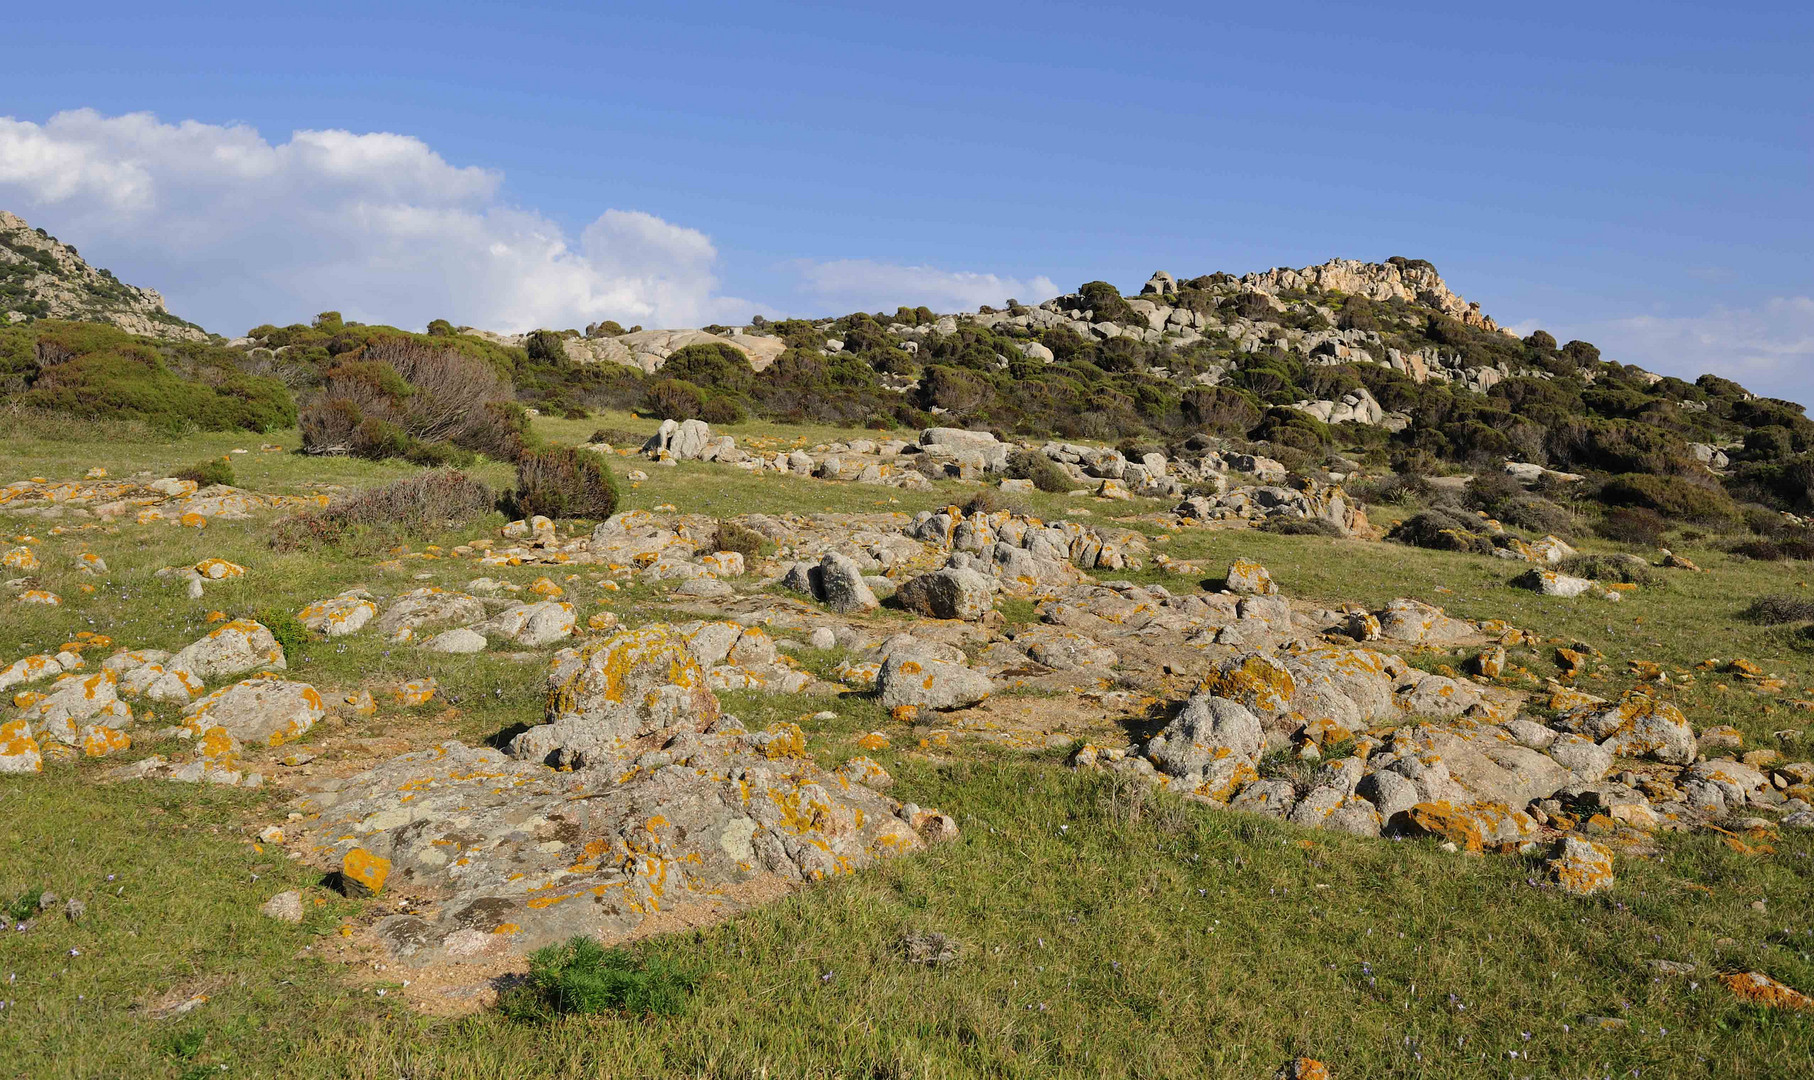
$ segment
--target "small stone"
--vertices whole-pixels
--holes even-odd
[[[293,889],[275,895],[261,906],[260,911],[265,916],[289,923],[298,923],[303,919],[304,909],[301,894]]]

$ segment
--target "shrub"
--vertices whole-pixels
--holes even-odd
[[[670,378],[664,378],[650,385],[645,392],[642,402],[642,410],[656,418],[682,420],[699,418],[704,406],[704,396],[698,387],[686,381]]]
[[[1367,478],[1347,484],[1347,490],[1362,502],[1372,504],[1403,504],[1429,496],[1430,490],[1429,480],[1421,474],[1400,472],[1379,478]]]
[[[1638,507],[1620,507],[1608,511],[1595,527],[1595,532],[1603,538],[1631,545],[1645,547],[1658,547],[1669,524],[1662,516],[1649,509]]]
[[[1573,532],[1575,521],[1574,514],[1563,506],[1534,495],[1517,497],[1502,505],[1498,516],[1503,523],[1536,533],[1543,533],[1566,537]]]
[[[762,533],[736,522],[721,520],[717,522],[717,530],[709,544],[712,551],[733,551],[743,555],[747,562],[760,557],[768,541]]]
[[[1601,489],[1601,500],[1616,506],[1637,506],[1652,510],[1667,518],[1700,524],[1716,525],[1730,523],[1738,514],[1737,507],[1726,493],[1715,486],[1705,486],[1685,477],[1636,474],[1625,474],[1612,479]]]
[[[253,618],[271,632],[275,640],[283,649],[288,667],[292,669],[301,661],[304,649],[315,637],[288,609],[275,607],[264,607],[255,612]]]
[[[735,400],[725,397],[715,397],[705,401],[699,412],[699,418],[710,424],[738,424],[747,418],[743,409]]]
[[[647,436],[623,429],[615,428],[601,428],[594,431],[587,441],[593,444],[604,444],[614,447],[638,447],[647,441]]]
[[[224,458],[203,460],[175,473],[177,479],[190,480],[203,488],[213,485],[234,486],[236,482],[235,474],[230,462]]]
[[[1292,517],[1284,515],[1275,515],[1268,518],[1259,526],[1262,531],[1279,535],[1309,535],[1339,538],[1344,535],[1340,527],[1328,519],[1319,517],[1307,518]]]
[[[1794,622],[1805,622],[1814,620],[1814,600],[1780,594],[1771,594],[1756,598],[1741,614],[1747,620],[1765,625],[1779,625]]]
[[[547,449],[527,452],[517,462],[518,486],[513,495],[514,513],[520,517],[542,515],[551,518],[606,519],[615,512],[619,496],[613,477],[598,454],[569,447],[552,447]]]
[[[745,354],[731,345],[720,343],[700,343],[678,349],[665,360],[660,370],[663,377],[683,380],[696,386],[738,394],[747,393],[754,384],[755,374]]]
[[[1010,478],[1030,480],[1038,490],[1049,493],[1067,493],[1077,486],[1076,481],[1055,462],[1042,453],[1031,450],[1020,450],[1012,453],[1009,459],[1006,475]]]
[[[685,1010],[687,999],[699,983],[698,975],[658,957],[639,958],[620,948],[607,949],[588,937],[576,936],[564,944],[545,947],[531,954],[528,979],[499,997],[498,1009],[511,1019],[546,1022],[563,1015],[593,1015],[620,1011],[636,1015],[677,1015]]]
[[[423,538],[469,523],[492,511],[497,500],[489,486],[456,470],[436,470],[359,492],[335,501],[325,508],[300,512],[274,524],[271,543],[280,550],[292,550],[309,546],[341,544],[367,531],[383,536]]]
[[[1490,554],[1495,546],[1490,538],[1478,531],[1481,526],[1479,519],[1446,508],[1434,507],[1403,520],[1389,532],[1387,538],[1392,541],[1422,548]]]
[[[1579,554],[1566,559],[1556,568],[1563,573],[1602,582],[1623,583],[1649,586],[1658,584],[1664,580],[1647,562],[1635,556],[1626,555]]]
[[[326,371],[319,396],[301,413],[304,451],[317,454],[348,454],[375,459],[406,457],[428,461],[446,459],[419,448],[421,444],[443,443],[510,461],[520,452],[528,425],[520,407],[511,401],[511,384],[489,361],[427,338],[398,335],[376,338]]]
[[[1755,539],[1734,544],[1728,550],[1733,554],[1757,561],[1774,562],[1784,559],[1784,551],[1776,542],[1764,539]]]
[[[1003,492],[999,487],[982,487],[976,491],[963,507],[967,514],[988,514],[1004,511],[1025,517],[1031,513],[1031,506],[1026,500],[1011,493]]]

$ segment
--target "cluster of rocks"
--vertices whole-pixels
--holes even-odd
[[[515,737],[506,752],[451,743],[402,756],[356,776],[327,782],[297,803],[298,828],[311,857],[356,890],[404,893],[410,910],[379,920],[374,935],[399,959],[411,965],[478,961],[525,952],[581,933],[610,939],[629,935],[654,916],[721,916],[786,886],[847,873],[957,834],[951,818],[885,796],[890,777],[875,761],[859,757],[828,773],[807,756],[802,731],[788,723],[753,732],[722,710],[694,649],[701,633],[657,624],[558,652],[548,676],[546,722]]]
[[[314,508],[329,504],[333,491],[303,496],[261,494],[225,485],[198,486],[195,481],[169,477],[157,478],[150,474],[123,480],[106,479],[104,470],[96,470],[100,475],[77,481],[53,481],[37,477],[0,486],[0,508],[10,514],[50,519],[89,518],[111,521],[127,518],[141,524],[168,523],[201,528],[211,519],[243,520],[260,511]]]
[[[1767,829],[1769,822],[1744,816],[1760,810],[1783,814],[1784,825],[1814,825],[1812,766],[1790,765],[1769,776],[1755,763],[1703,754],[1703,744],[1677,707],[1649,692],[1632,691],[1615,702],[1560,688],[1549,702],[1551,720],[1523,716],[1518,694],[1464,677],[1425,673],[1395,656],[1364,647],[1366,641],[1485,645],[1477,666],[1495,673],[1503,664],[1503,647],[1526,640],[1516,628],[1471,624],[1416,601],[1398,600],[1379,613],[1293,612],[1250,567],[1235,567],[1229,576],[1256,582],[1237,608],[1272,607],[1267,632],[1281,639],[1220,658],[1163,729],[1142,744],[1118,749],[1083,748],[1075,763],[1127,770],[1216,806],[1285,818],[1296,824],[1366,835],[1434,835],[1469,851],[1511,849],[1564,836],[1580,842],[1557,856],[1560,863],[1602,840],[1641,846],[1648,832],[1720,822]],[[1557,871],[1559,881],[1610,884],[1611,876]],[[1294,641],[1275,631],[1297,629]],[[1729,733],[1710,745],[1715,754]]]
[[[247,741],[273,747],[301,736],[323,715],[322,701],[313,687],[271,676],[287,666],[283,650],[267,628],[251,620],[232,620],[174,654],[154,649],[119,649],[92,670],[80,652],[67,648],[58,654],[27,657],[0,671],[0,686],[28,685],[55,676],[44,690],[25,690],[13,697],[18,713],[0,728],[0,772],[40,772],[45,761],[106,757],[131,748],[135,715],[131,699],[183,706],[183,727],[159,732],[196,739],[197,752],[191,760],[175,764],[155,755],[131,766],[132,775],[164,777],[175,780],[257,784],[258,779],[237,770],[237,753]],[[261,674],[208,693],[207,683],[252,672]],[[112,643],[92,634],[82,645],[101,647]]]

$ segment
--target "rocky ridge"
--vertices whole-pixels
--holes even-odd
[[[175,340],[204,341],[209,337],[205,331],[170,314],[158,291],[122,283],[107,270],[91,267],[72,247],[31,226],[16,215],[0,210],[0,323],[46,318],[109,323],[128,333]]]

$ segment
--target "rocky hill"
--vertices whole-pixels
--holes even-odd
[[[204,330],[169,313],[159,292],[121,282],[108,270],[91,267],[76,250],[10,212],[0,211],[0,323],[16,323],[46,318],[109,323],[133,334],[176,340],[203,341],[209,337]]]

